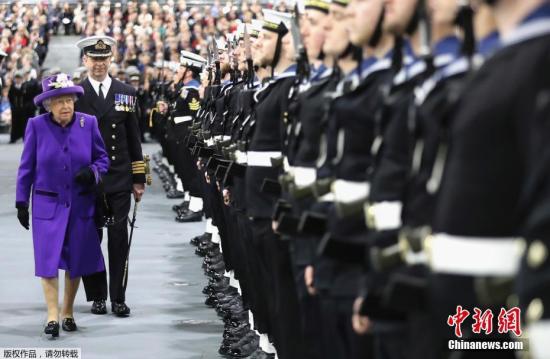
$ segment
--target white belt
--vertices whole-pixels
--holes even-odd
[[[292,166],[291,167],[288,161],[288,157],[285,156],[283,159],[283,171],[286,172],[290,173],[292,175],[293,173],[291,172]]]
[[[219,136],[214,136],[214,141],[225,141],[231,139],[231,137],[229,136],[217,135]]]
[[[527,327],[527,331],[529,339],[529,351],[533,359],[544,359],[548,358],[548,353],[550,353],[550,320],[542,320],[535,323],[531,324]]]
[[[214,139],[212,138],[208,139],[205,142],[207,146],[213,146],[214,144]]]
[[[236,163],[241,164],[247,164],[247,156],[246,152],[241,152],[243,151],[236,150],[235,153]]]
[[[515,274],[519,268],[521,256],[525,247],[525,242],[517,238],[466,237],[443,234],[435,234],[428,238],[426,244],[431,268],[435,272],[467,275],[484,276],[511,276]]]
[[[370,183],[362,181],[352,181],[337,179],[331,184],[331,191],[334,195],[335,201],[343,203],[349,203],[367,199],[369,193],[370,187]]]
[[[190,121],[192,120],[192,116],[180,116],[178,117],[174,117],[174,123],[177,124]]]
[[[400,228],[402,223],[401,222],[402,202],[398,201],[384,201],[370,204],[366,210],[368,228],[379,230],[391,230]]]
[[[247,160],[248,166],[267,167],[272,167],[271,160],[279,158],[282,156],[282,153],[277,151],[247,151]]]
[[[301,188],[309,186],[313,184],[316,180],[316,168],[312,167],[295,167],[291,166],[287,171],[293,176],[295,185]]]
[[[331,192],[329,192],[324,195],[318,198],[318,202],[334,202],[335,198],[334,199],[334,194]]]

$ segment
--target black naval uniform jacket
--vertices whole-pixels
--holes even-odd
[[[541,109],[547,106],[550,90],[548,71],[550,63],[550,8],[547,4],[547,14],[542,31],[529,31],[534,27],[521,25],[504,40],[503,47],[487,60],[466,87],[457,112],[451,121],[448,156],[435,213],[433,226],[434,232],[470,237],[501,238],[527,237],[527,260],[531,251],[529,242],[538,239],[548,246],[550,216],[542,210],[548,203],[543,191],[534,195],[531,200],[526,202],[531,181],[535,177],[543,154],[548,152],[548,113],[541,114]],[[528,264],[524,258],[517,281],[520,304],[525,310],[533,298],[547,297],[544,304],[548,307],[550,300],[548,281],[549,266],[548,259]],[[451,278],[441,276],[434,291],[445,291],[447,295],[438,306],[447,311],[459,304],[471,307],[480,301],[472,295],[474,277],[455,275]],[[462,281],[460,296],[457,287],[458,281]],[[503,79],[514,86],[503,86]],[[549,179],[547,174],[543,182],[546,187]]]
[[[364,182],[365,190],[368,186],[367,181],[369,172],[372,168],[374,159],[370,152],[375,136],[375,116],[382,100],[380,86],[388,81],[392,74],[390,70],[391,61],[387,58],[380,60],[368,67],[362,76],[361,83],[353,90],[334,100],[332,107],[332,114],[337,125],[338,141],[338,153],[334,161],[335,166],[333,175],[336,179],[360,183]],[[363,246],[365,242],[365,234],[367,229],[362,215],[351,215],[343,218],[336,213],[336,207],[332,206],[328,221],[331,238],[337,241]]]
[[[126,192],[131,191],[134,183],[145,183],[145,170],[142,153],[138,123],[135,110],[128,104],[123,108],[115,103],[115,96],[126,95],[136,98],[136,92],[132,87],[112,78],[111,85],[104,101],[99,98],[88,79],[81,84],[84,89],[84,93],[75,104],[75,111],[91,114],[97,117],[100,131],[102,135],[111,164],[108,173],[103,177],[104,189],[106,193]]]
[[[189,135],[189,127],[195,117],[197,112],[200,108],[200,98],[198,90],[199,85],[197,81],[193,80],[182,86],[177,91],[177,96],[172,104],[173,110],[171,115],[172,122],[169,127],[173,130],[176,140],[182,140]]]
[[[260,100],[256,106],[254,132],[247,153],[254,152],[258,153],[265,152],[282,152],[286,130],[285,121],[288,114],[288,97],[290,89],[295,80],[294,66],[273,79],[264,89],[260,89],[256,95]],[[251,165],[251,158],[249,154],[246,176],[246,199],[247,213],[249,217],[268,219],[272,216],[275,203],[278,198],[278,194],[261,189],[265,181],[277,182],[281,169],[271,166],[259,166]]]
[[[200,97],[198,89],[200,85],[195,79],[187,83],[176,91],[178,95],[174,102],[171,117],[167,124],[168,132],[173,132],[175,139],[175,157],[174,162],[183,182],[185,188],[190,192],[191,196],[200,196],[202,192],[200,184],[200,180],[195,161],[186,145],[186,139],[190,136],[190,131],[189,127],[193,122],[200,107]]]

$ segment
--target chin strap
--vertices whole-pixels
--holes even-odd
[[[288,29],[284,24],[285,23],[280,23],[277,33],[277,40],[274,55],[271,66],[271,77],[274,77],[274,74],[275,68],[279,62],[282,48],[282,41],[283,37],[287,34],[289,30]]]
[[[369,44],[370,47],[376,47],[378,44],[382,36],[383,32],[383,23],[385,16],[385,8],[383,7],[380,15],[374,32],[368,44]]]

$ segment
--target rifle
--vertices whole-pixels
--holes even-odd
[[[429,74],[431,75],[435,70],[433,60],[433,55],[431,49],[431,39],[432,41],[431,27],[427,9],[426,0],[419,0],[417,11],[419,20],[418,25],[418,29],[420,36],[420,57],[426,62]]]
[[[300,15],[299,10],[298,3],[295,3],[295,9],[293,19],[293,25],[290,29],[294,44],[295,51],[295,55],[297,66],[297,83],[301,84],[305,82],[309,79],[310,71],[310,67],[306,49],[303,43],[300,31],[299,17]]]
[[[239,78],[239,65],[237,57],[234,55],[234,51],[233,53],[233,61],[234,81],[235,83],[238,82]],[[235,36],[233,40],[233,48],[236,48],[238,45],[239,47],[239,39]]]
[[[212,51],[210,45],[210,43],[211,39],[207,41],[207,62],[208,76],[208,80],[209,86],[211,86],[213,77],[212,74],[212,68],[213,58]]]
[[[251,47],[250,36],[248,32],[248,26],[245,25],[244,30],[244,38],[245,54],[247,66],[247,84],[249,89],[253,87],[254,79],[254,72],[252,56],[251,51]]]
[[[234,51],[233,42],[231,38],[229,38],[227,44],[228,51],[228,55],[230,67],[230,81],[233,83],[237,82],[236,81],[236,68],[234,65],[234,60],[235,56],[234,55]]]

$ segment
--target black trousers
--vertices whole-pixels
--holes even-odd
[[[128,251],[128,216],[131,204],[131,192],[118,192],[116,193],[107,194],[107,201],[112,211],[116,223],[107,228],[108,242],[109,274],[109,291],[111,302],[125,302],[125,291],[123,287],[123,280],[125,263]],[[107,280],[106,271],[93,274],[89,276],[84,276],[83,280],[87,301],[107,300]],[[99,234],[101,241],[103,236],[102,229]]]
[[[336,296],[322,291],[320,294],[321,311],[322,310],[324,354],[321,358],[330,359],[353,359],[372,358],[373,344],[373,337],[370,335],[359,335],[354,332],[352,325],[353,302],[355,298]]]
[[[268,332],[273,339],[279,358],[284,359],[302,358],[301,326],[296,324],[300,319],[298,298],[293,275],[288,242],[282,240],[272,231],[270,219],[253,219],[251,225],[253,242],[259,257],[259,266],[262,272],[264,291],[268,306]]]
[[[18,112],[12,111],[12,124],[10,134],[10,142],[14,142],[21,138],[25,139],[24,136],[28,120],[30,116],[24,112]]]
[[[196,161],[192,155],[184,140],[179,138],[176,142],[177,159],[181,164],[181,173],[180,178],[182,179],[183,185],[186,191],[189,191],[191,196],[198,197],[202,197],[203,193],[202,188],[200,183],[201,175],[197,168]]]

